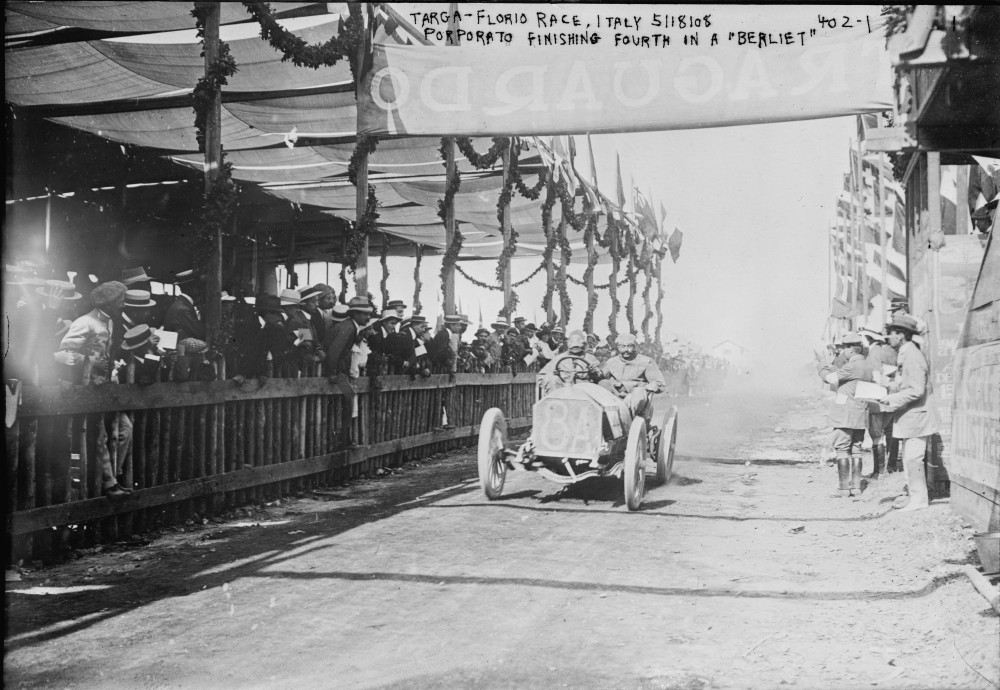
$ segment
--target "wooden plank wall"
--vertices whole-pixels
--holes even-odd
[[[7,470],[7,529],[9,561],[53,558],[65,550],[126,538],[143,531],[202,518],[247,503],[271,500],[322,484],[476,442],[481,415],[491,407],[499,407],[514,427],[528,427],[535,394],[534,374],[462,374],[417,379],[393,376],[357,380],[358,410],[354,434],[359,447],[345,450],[337,446],[342,406],[350,402],[325,378],[270,379],[155,384],[143,387],[132,384],[25,389],[16,422],[6,430]],[[102,425],[114,448],[119,427],[132,424],[132,443],[119,464],[126,481],[136,488],[130,497],[114,500],[103,497],[98,442]]]

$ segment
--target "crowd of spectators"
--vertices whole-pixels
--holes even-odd
[[[93,276],[74,275],[74,281],[43,279],[37,266],[23,263],[5,268],[6,347],[5,372],[9,394],[21,385],[98,385],[122,383],[145,385],[162,382],[210,381],[220,378],[286,378],[326,376],[351,395],[353,380],[361,376],[407,375],[414,378],[435,374],[536,372],[567,350],[566,333],[560,324],[535,324],[522,317],[477,326],[464,314],[445,315],[432,325],[423,315],[410,313],[402,300],[389,300],[378,310],[371,295],[341,301],[332,287],[322,284],[270,294],[222,293],[220,335],[210,345],[203,312],[206,301],[205,282],[191,269],[158,281],[168,289],[153,291],[153,281],[143,267],[127,268],[117,279],[98,283]],[[116,458],[126,458],[131,441],[131,418],[127,412],[105,414],[97,445],[105,450],[103,488],[111,496],[129,492],[121,480],[123,469]],[[666,355],[657,344],[645,343],[637,347],[664,371],[689,370],[692,382],[702,369],[721,365],[706,356],[682,358]],[[584,333],[586,353],[602,365],[615,354],[615,342]]]

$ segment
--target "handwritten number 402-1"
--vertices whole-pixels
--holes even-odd
[[[838,21],[836,17],[827,18],[822,15],[818,15],[818,23],[827,28],[837,28],[838,24]],[[845,15],[839,25],[843,28],[853,28],[855,25],[849,17]],[[868,23],[868,30],[871,31],[870,21],[868,21],[866,15],[866,20]]]

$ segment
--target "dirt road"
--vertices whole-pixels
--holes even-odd
[[[708,400],[682,400],[676,475],[667,486],[650,486],[642,511],[628,513],[616,480],[562,488],[533,474],[509,473],[502,501],[487,502],[478,491],[474,453],[455,453],[371,479],[161,537],[145,548],[110,548],[61,565],[24,573],[20,582],[8,583],[5,680],[8,687],[180,688],[559,688],[989,688],[1000,681],[1000,634],[997,617],[956,569],[971,556],[970,534],[942,501],[917,514],[890,510],[904,483],[898,473],[868,487],[860,500],[831,499],[835,471],[826,466],[821,398],[746,394]]]

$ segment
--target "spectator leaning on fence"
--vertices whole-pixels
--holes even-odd
[[[111,372],[110,349],[113,326],[113,317],[119,313],[125,301],[126,285],[113,281],[99,285],[91,294],[94,309],[75,320],[62,340],[59,351],[54,354],[56,361],[74,370],[73,381],[89,385],[100,385],[109,382]],[[121,497],[129,493],[128,489],[119,485],[112,462],[108,428],[111,424],[117,425],[117,413],[98,415],[96,450],[98,461],[102,474],[102,491],[104,495],[113,498]]]

